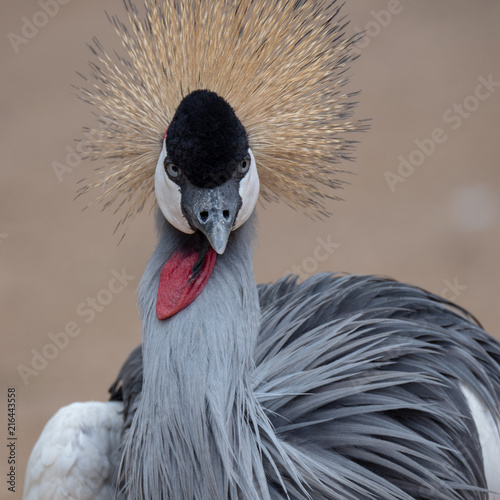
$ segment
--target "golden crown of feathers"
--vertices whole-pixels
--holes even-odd
[[[365,125],[360,121],[349,121],[355,104],[354,93],[343,93],[343,87],[347,81],[345,74],[352,57],[349,49],[354,39],[345,39],[345,20],[339,17],[339,4],[331,0],[145,0],[145,14],[141,15],[132,0],[125,0],[129,27],[115,17],[110,18],[128,55],[111,57],[95,39],[91,48],[98,61],[90,63],[91,70],[84,88],[79,88],[81,97],[98,109],[97,116],[103,127],[91,130],[90,158],[107,160],[106,164],[98,168],[98,179],[79,189],[82,194],[94,187],[101,187],[106,206],[115,202],[126,210],[120,224],[141,210],[154,191],[154,174],[165,131],[183,97],[196,89],[208,89],[223,97],[233,108],[244,126],[258,166],[263,198],[267,200],[282,199],[292,206],[304,209],[313,216],[325,215],[324,199],[332,197],[325,188],[337,188],[341,182],[334,175],[341,171],[336,166],[342,159],[349,159],[355,141],[347,140],[344,133],[362,130]]]

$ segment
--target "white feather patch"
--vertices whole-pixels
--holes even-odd
[[[59,410],[47,423],[32,452],[27,467],[24,487],[23,500],[113,500],[115,491],[114,477],[120,460],[119,448],[121,431],[123,426],[123,404],[119,402],[87,402],[85,403],[74,403]]]
[[[155,173],[155,191],[156,199],[161,210],[167,221],[180,231],[187,234],[192,234],[194,231],[189,224],[182,212],[181,203],[181,190],[179,186],[168,177],[164,167],[164,161],[167,155],[165,140],[157,165]]]
[[[239,211],[233,227],[233,229],[240,227],[245,222],[246,222],[253,212],[259,195],[260,187],[260,183],[256,164],[254,156],[250,148],[248,149],[251,159],[251,165],[249,170],[245,177],[240,181],[239,194],[242,201],[242,205]]]
[[[500,500],[500,420],[494,417],[488,409],[484,402],[477,394],[464,384],[459,384],[467,402],[477,429],[482,452],[485,473],[488,489],[492,491],[489,496],[489,500]]]

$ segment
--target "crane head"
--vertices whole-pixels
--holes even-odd
[[[155,192],[157,201],[164,216],[176,229],[189,234],[200,231],[205,235],[212,248],[219,254],[224,253],[231,231],[241,226],[253,213],[259,194],[259,180],[255,159],[249,145],[246,131],[230,105],[216,93],[206,90],[196,90],[182,100],[171,121],[163,140],[162,150],[157,164],[155,176]]]

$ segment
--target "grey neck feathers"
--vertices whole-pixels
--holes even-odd
[[[143,320],[144,381],[140,403],[124,445],[122,472],[128,498],[141,499],[203,500],[208,499],[269,499],[262,462],[259,428],[266,427],[266,419],[251,390],[249,376],[253,366],[252,359],[260,322],[260,310],[252,263],[252,219],[232,234],[226,252],[217,261],[206,287],[193,303],[169,319],[161,321],[157,319],[155,310],[159,276],[162,267],[172,253],[191,238],[176,230],[159,215],[159,244],[147,267],[140,286],[140,303]]]

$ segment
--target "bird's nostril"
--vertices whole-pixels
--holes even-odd
[[[199,214],[199,218],[200,222],[206,222],[208,219],[209,214],[208,211],[201,211]]]
[[[227,220],[229,220],[230,216],[230,214],[229,210],[223,210],[223,217]]]

